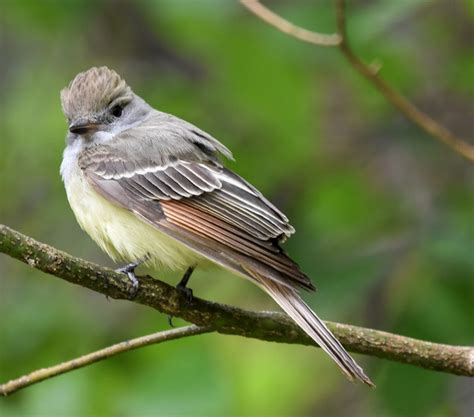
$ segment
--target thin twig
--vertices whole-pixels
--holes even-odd
[[[183,327],[151,334],[115,344],[108,347],[50,367],[40,369],[0,385],[0,394],[6,396],[14,393],[24,388],[42,381],[92,364],[99,361],[139,348],[168,341],[196,335],[211,332],[213,328],[207,327],[200,327],[193,325]]]
[[[391,87],[385,80],[380,77],[379,73],[358,58],[350,46],[347,34],[345,11],[345,0],[336,0],[337,20],[338,31],[343,41],[338,46],[341,51],[353,67],[355,69],[368,80],[383,94],[385,98],[415,124],[422,128],[428,134],[449,146],[456,152],[463,156],[467,159],[474,162],[474,147],[464,140],[457,137],[446,128],[425,113],[420,110],[412,103]]]
[[[385,80],[380,77],[378,69],[366,64],[355,54],[350,46],[347,31],[345,15],[345,0],[336,0],[336,6],[338,34],[332,35],[324,35],[304,29],[295,25],[273,12],[256,0],[240,0],[242,4],[258,17],[270,25],[287,34],[299,40],[321,46],[333,46],[338,48],[354,69],[371,82],[386,99],[415,124],[431,136],[450,147],[454,151],[474,163],[474,146],[467,141],[456,136],[450,131],[428,115],[420,110],[412,103],[391,87]]]
[[[151,277],[140,277],[138,291],[133,302],[149,306],[163,313],[181,318],[202,327],[211,327],[218,333],[236,335],[274,342],[314,345],[313,341],[285,314],[272,312],[252,312],[229,306],[207,301],[194,297],[190,300],[174,287]],[[326,322],[334,334],[349,351],[414,365],[420,367],[459,375],[474,376],[474,347],[456,346],[428,342],[376,330],[345,324]],[[37,269],[67,281],[90,289],[116,299],[128,299],[130,292],[130,282],[124,275],[107,268],[74,257],[11,229],[4,225],[0,225],[0,251]]]
[[[272,25],[280,31],[300,40],[305,42],[320,46],[337,46],[341,41],[340,35],[336,34],[323,34],[308,30],[295,25],[283,18],[273,12],[256,0],[240,0],[243,5],[260,18],[270,25]]]

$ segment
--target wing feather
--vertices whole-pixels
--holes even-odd
[[[173,168],[178,172],[183,175],[200,190],[205,192],[209,192],[217,188],[210,184],[204,180],[195,172],[184,164],[178,164]]]
[[[207,195],[203,195],[201,199],[193,199],[188,203],[208,213],[221,218],[233,225],[241,228],[251,235],[263,240],[268,239],[269,234],[275,235],[275,232],[268,229],[257,220],[255,220],[249,217],[244,213],[240,213],[232,208],[230,209],[223,204],[214,203],[211,199],[206,199]]]
[[[181,173],[177,170],[175,166],[171,166],[166,170],[166,174],[182,187],[185,191],[191,195],[200,195],[203,190],[198,187],[185,175]]]
[[[181,184],[176,181],[167,173],[168,169],[166,170],[160,171],[153,173],[144,175],[145,178],[153,179],[154,183],[160,184],[168,189],[168,195],[175,199],[179,199],[183,197],[190,197],[191,195]]]
[[[220,189],[219,192],[203,196],[202,200],[207,204],[216,206],[221,209],[224,208],[229,212],[237,215],[239,219],[244,219],[248,221],[257,223],[262,228],[266,230],[265,234],[266,238],[271,237],[275,238],[283,234],[288,235],[292,234],[292,229],[287,229],[284,224],[278,225],[274,222],[268,219],[260,213],[248,208],[248,206],[241,204],[230,196],[223,194]]]
[[[291,276],[295,279],[300,280],[303,285],[306,281],[306,276],[300,271],[295,269],[295,263],[283,253],[269,250],[270,242],[264,242],[249,238],[247,234],[232,226],[200,211],[195,208],[181,202],[172,201],[162,202],[163,211],[168,220],[185,228],[192,229],[206,237],[219,241],[229,247],[254,258],[284,274]]]
[[[290,287],[314,288],[309,279],[283,251],[277,243],[294,232],[286,217],[262,196],[258,191],[232,172],[215,163],[187,160],[173,160],[164,164],[152,164],[147,160],[145,165],[140,165],[137,161],[127,162],[109,154],[102,148],[88,158],[95,162],[83,163],[85,174],[98,191],[122,206],[134,212],[158,228],[163,227],[163,221],[174,226],[176,230],[186,231],[188,239],[207,242],[207,251],[216,246],[223,248],[213,257],[216,262],[225,264],[235,270],[246,270],[241,268],[242,263],[255,265],[272,279]]]
[[[130,184],[131,186],[138,185],[146,190],[147,190],[148,194],[147,198],[157,200],[175,198],[179,197],[167,184],[160,181],[154,181],[155,177],[152,175],[141,175],[122,180],[126,183]]]
[[[151,200],[155,198],[156,198],[156,193],[153,192],[149,190],[141,183],[143,181],[132,181],[128,179],[124,179],[120,182],[122,183],[125,189],[132,189],[136,193],[139,195],[141,200]]]

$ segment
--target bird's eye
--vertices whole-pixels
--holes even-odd
[[[111,114],[115,117],[121,117],[121,116],[123,112],[123,108],[119,105],[115,105],[111,110]]]

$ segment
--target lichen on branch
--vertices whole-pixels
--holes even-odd
[[[243,336],[268,341],[309,345],[314,345],[312,340],[284,314],[275,312],[253,312],[226,305],[203,300],[196,297],[190,300],[175,288],[159,280],[147,276],[139,278],[140,286],[135,298],[130,301],[148,306],[166,314],[181,318],[198,326],[211,328],[217,333]],[[474,376],[474,348],[433,343],[372,329],[346,324],[327,322],[331,330],[346,348],[350,351],[413,365],[428,369],[460,375]],[[73,256],[24,235],[4,225],[0,225],[0,251],[31,266],[36,269],[116,299],[129,299],[130,284],[125,276],[112,270]]]

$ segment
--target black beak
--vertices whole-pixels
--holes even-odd
[[[82,120],[77,120],[79,121],[74,122],[69,126],[69,130],[71,133],[78,134],[80,135],[89,133],[97,130],[99,126],[97,123],[94,123]]]

